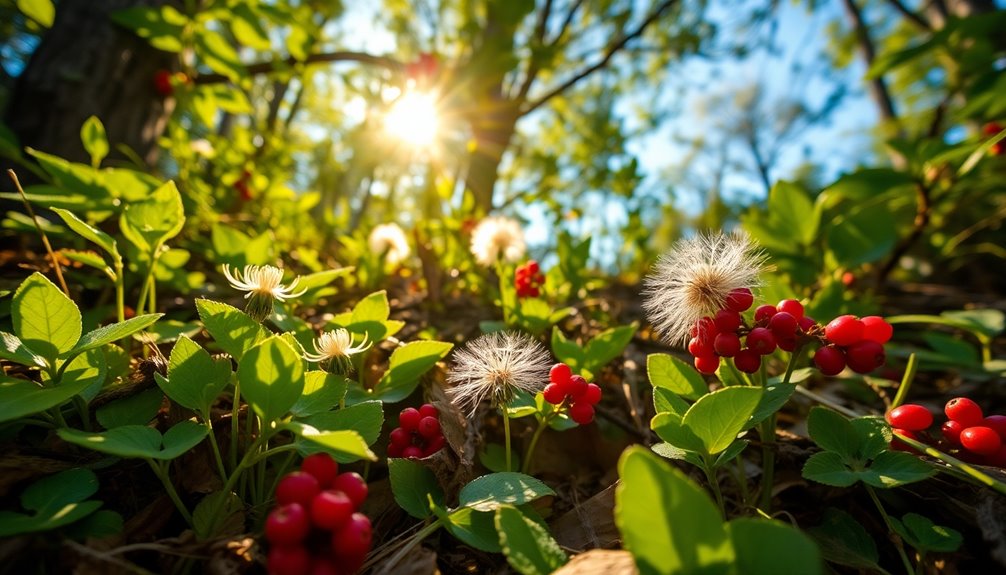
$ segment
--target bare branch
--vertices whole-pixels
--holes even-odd
[[[933,29],[930,23],[907,7],[901,0],[887,0],[895,9],[911,22],[923,30],[930,31]]]
[[[585,0],[576,0],[576,1],[567,13],[556,35],[549,44],[550,46],[554,46],[559,42],[566,32],[579,9],[583,4]]]
[[[262,62],[248,65],[244,68],[249,75],[265,74],[286,68],[290,68],[299,64],[310,64],[340,62],[353,62],[385,68],[394,71],[399,71],[404,68],[404,64],[390,57],[380,56],[360,52],[344,51],[312,54],[302,61],[292,57],[283,60]],[[194,80],[194,84],[207,84],[224,83],[230,81],[225,75],[215,73],[196,76]]]
[[[550,16],[552,7],[552,0],[545,0],[545,4],[539,13],[531,46],[531,54],[524,80],[519,89],[517,99],[524,100],[538,74],[540,68],[537,57],[536,51],[544,45],[544,38],[547,27],[547,22]]]

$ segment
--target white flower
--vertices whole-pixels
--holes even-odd
[[[524,255],[526,248],[523,232],[518,222],[510,218],[502,216],[496,216],[483,219],[472,232],[471,251],[477,261],[484,266],[491,266],[501,259],[505,261],[514,262],[518,260]]]
[[[518,391],[525,391],[532,394],[542,389],[547,381],[551,362],[549,354],[542,344],[528,336],[513,332],[496,332],[479,337],[454,353],[454,365],[446,380],[455,386],[447,391],[452,401],[472,416],[482,402],[488,398],[495,407],[503,406],[510,402]]]
[[[373,228],[368,238],[368,242],[370,251],[385,258],[387,262],[393,265],[399,263],[410,255],[410,248],[404,231],[395,223],[380,224]]]
[[[313,341],[313,345],[316,353],[312,354],[305,351],[304,358],[309,361],[318,362],[327,367],[329,365],[338,367],[341,372],[346,372],[351,365],[349,357],[369,349],[370,345],[365,334],[362,341],[354,347],[353,340],[353,335],[347,330],[343,328],[338,328],[323,333]]]
[[[654,328],[670,343],[683,343],[687,341],[690,329],[704,316],[712,316],[724,306],[727,295],[734,289],[757,287],[759,274],[765,269],[765,255],[759,251],[746,234],[740,233],[727,234],[718,233],[679,240],[671,250],[657,261],[650,274],[644,280],[643,305]]]
[[[245,309],[249,315],[258,321],[262,321],[272,313],[274,300],[284,301],[288,299],[297,297],[305,293],[306,289],[295,292],[300,277],[294,279],[289,286],[283,285],[283,270],[269,265],[264,266],[246,265],[241,272],[236,269],[232,272],[228,264],[223,264],[222,270],[232,287],[241,291],[246,291],[245,299],[250,299]]]
[[[190,149],[197,155],[209,158],[213,157],[215,154],[215,150],[211,142],[206,139],[198,139],[190,142]]]

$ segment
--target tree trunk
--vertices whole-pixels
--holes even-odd
[[[45,35],[16,84],[4,120],[24,145],[74,161],[89,161],[78,136],[81,126],[90,115],[97,116],[104,124],[112,150],[111,158],[125,158],[115,152],[115,146],[122,144],[129,147],[149,165],[157,161],[158,141],[174,103],[172,98],[164,98],[155,91],[153,78],[158,70],[172,70],[177,60],[175,55],[154,49],[130,31],[113,23],[109,15],[114,11],[139,5],[164,5],[171,0],[64,0],[59,3],[53,26]]]
[[[478,117],[470,120],[475,143],[474,147],[469,156],[468,174],[466,180],[467,186],[472,193],[479,209],[489,213],[493,207],[493,190],[498,177],[498,171],[503,155],[510,145],[515,129],[515,125],[518,117],[517,108],[510,102],[499,100],[492,110],[486,110]]]

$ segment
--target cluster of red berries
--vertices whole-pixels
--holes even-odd
[[[879,316],[868,316],[860,319],[852,315],[843,315],[831,321],[824,329],[824,337],[827,343],[814,354],[814,363],[824,375],[837,375],[847,366],[857,373],[866,374],[883,365],[887,361],[883,344],[890,340],[893,333],[893,327]]]
[[[167,97],[173,95],[175,85],[183,85],[189,82],[188,76],[182,72],[173,73],[167,70],[162,69],[156,71],[154,75],[153,82],[156,92],[162,96]]]
[[[389,445],[387,451],[388,457],[421,458],[428,457],[443,448],[445,444],[445,440],[438,417],[438,410],[432,404],[424,404],[418,410],[410,407],[400,411],[399,426],[391,431]]]
[[[998,122],[988,122],[983,127],[983,135],[990,137],[996,135],[1004,129]],[[1002,155],[1005,150],[1003,140],[993,145],[989,150],[989,154],[996,156]]]
[[[963,397],[952,398],[946,405],[944,411],[948,419],[941,427],[942,447],[968,462],[1006,468],[1006,415],[993,415],[985,416],[980,406],[970,399]],[[932,443],[924,432],[933,424],[933,415],[926,407],[915,404],[904,404],[887,413],[886,418],[896,432],[921,442]],[[894,441],[892,447],[897,449],[912,450],[900,442]]]
[[[553,405],[558,406],[568,402],[569,406],[569,417],[579,425],[587,425],[593,421],[595,413],[594,407],[601,399],[602,393],[600,387],[592,383],[588,383],[581,375],[573,375],[569,366],[563,363],[557,363],[550,369],[550,383],[546,385],[542,393],[545,400]]]
[[[328,454],[320,453],[305,457],[300,469],[284,476],[277,485],[275,496],[276,506],[265,521],[265,535],[270,545],[268,557],[268,571],[274,575],[342,575],[356,573],[362,565],[371,546],[372,533],[370,519],[358,511],[369,493],[367,484],[359,474],[351,472],[339,474],[337,463]]]
[[[539,264],[535,260],[531,260],[516,269],[515,278],[515,285],[518,298],[537,297],[541,294],[540,289],[545,281],[545,276],[540,270]]]

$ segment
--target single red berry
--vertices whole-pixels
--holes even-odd
[[[779,349],[789,352],[793,352],[796,348],[798,340],[795,335],[787,337],[777,337],[776,341]]]
[[[868,373],[879,367],[885,363],[886,357],[884,349],[882,345],[872,340],[863,340],[850,346],[846,350],[846,358],[848,366],[855,372],[863,374]]]
[[[778,312],[784,312],[788,313],[798,320],[804,316],[804,306],[799,301],[791,299],[786,299],[779,302],[776,307]]]
[[[581,425],[586,425],[592,422],[594,417],[595,411],[593,406],[589,403],[585,401],[579,401],[571,404],[569,411],[569,415],[572,420]]]
[[[408,431],[417,431],[419,423],[422,417],[419,411],[414,408],[409,407],[401,411],[399,418],[399,426]]]
[[[738,370],[747,373],[755,373],[760,368],[761,362],[761,355],[756,351],[750,348],[746,348],[739,351],[734,358],[734,363]]]
[[[301,465],[301,470],[312,475],[316,478],[321,489],[327,488],[338,473],[338,463],[327,453],[318,453],[306,456]]]
[[[822,347],[816,351],[813,359],[815,364],[824,375],[831,376],[837,375],[845,368],[846,362],[845,355],[840,348],[832,345]]]
[[[710,375],[715,373],[719,366],[719,357],[712,355],[710,356],[701,356],[695,357],[693,361],[694,365],[699,372],[706,375]]]
[[[339,490],[345,493],[353,503],[355,508],[358,510],[366,498],[368,493],[368,487],[362,476],[354,472],[346,472],[338,475],[332,483],[332,489]]]
[[[716,336],[713,347],[716,353],[723,357],[734,357],[740,351],[741,347],[740,340],[736,333],[721,333]]]
[[[752,292],[749,288],[744,287],[731,290],[728,294],[725,300],[725,304],[727,308],[736,312],[743,312],[750,308],[753,303],[754,298]]]
[[[370,550],[372,538],[371,522],[368,517],[360,513],[353,513],[345,525],[332,535],[332,549],[339,558],[350,558],[365,557]]]
[[[806,334],[811,332],[817,325],[816,321],[812,318],[808,316],[804,316],[798,319],[798,326],[801,331]]]
[[[849,346],[863,339],[863,323],[853,315],[843,315],[829,322],[825,328],[825,336],[830,342],[840,346]]]
[[[400,427],[398,427],[391,431],[389,435],[390,444],[403,448],[411,444],[412,438],[411,433]]]
[[[321,488],[320,483],[316,477],[309,473],[301,471],[294,471],[283,477],[277,485],[275,495],[277,504],[282,505],[294,503],[298,503],[305,506],[309,505],[314,496],[321,492]]]
[[[984,464],[997,467],[1006,467],[1006,445],[1001,445],[999,449],[994,453],[985,457],[986,462]]]
[[[843,285],[847,287],[851,287],[856,282],[856,277],[854,273],[846,271],[842,274],[841,279]]]
[[[571,396],[574,401],[579,400],[586,392],[588,384],[582,376],[575,375],[570,378],[570,382],[568,394]]]
[[[340,575],[340,570],[331,559],[323,556],[317,556],[313,558],[309,575]]]
[[[713,346],[697,337],[694,337],[689,341],[688,348],[689,353],[694,356],[709,355],[713,355]]]
[[[890,446],[894,450],[910,452],[911,453],[918,453],[915,449],[906,443],[902,441],[895,435],[892,439]],[[893,432],[903,435],[911,439],[918,441],[920,440],[918,436],[914,431],[903,429],[894,428]]]
[[[721,333],[728,332],[735,332],[739,327],[741,323],[741,318],[739,313],[730,309],[725,309],[717,311],[714,320],[717,332]]]
[[[966,428],[960,423],[953,420],[948,420],[941,425],[941,432],[946,441],[953,446],[960,446],[960,434]]]
[[[549,378],[551,382],[562,385],[569,381],[572,375],[571,369],[566,363],[557,363],[550,370]]]
[[[996,431],[1004,442],[1006,442],[1006,415],[991,415],[984,418],[982,425],[990,428]]]
[[[531,275],[535,275],[539,273],[540,268],[539,263],[534,260],[529,260],[526,265],[526,268]]]
[[[754,327],[748,334],[746,340],[746,346],[753,351],[761,355],[766,355],[771,353],[775,350],[777,345],[775,337],[769,329],[761,327]]]
[[[602,391],[600,387],[593,383],[588,383],[586,391],[583,396],[582,400],[592,405],[595,405],[600,402],[602,395]]]
[[[401,458],[403,455],[404,446],[392,443],[390,443],[387,449],[387,456],[390,458]]]
[[[280,546],[297,544],[306,537],[310,529],[308,514],[304,506],[298,503],[291,503],[276,507],[270,513],[265,523],[265,534],[267,539],[271,544]]]
[[[794,338],[798,324],[798,319],[786,311],[780,311],[771,317],[768,323],[768,328],[776,338],[778,345],[778,340],[783,339]]]
[[[402,457],[407,459],[422,458],[423,456],[423,449],[414,445],[410,445],[402,450]]]
[[[431,439],[441,433],[441,428],[438,419],[434,417],[425,417],[420,420],[418,431],[420,435],[427,439]]]
[[[270,548],[268,559],[268,572],[272,575],[301,575],[309,570],[311,563],[311,557],[303,546],[299,545],[292,546],[274,546]]]
[[[439,417],[439,413],[436,407],[431,404],[423,404],[419,409],[421,417],[432,417],[437,418]]]
[[[337,529],[347,521],[354,511],[353,501],[343,492],[338,490],[328,490],[320,493],[313,499],[310,509],[311,521],[319,528],[331,530]],[[407,452],[412,447],[404,449]]]
[[[947,417],[960,423],[966,428],[981,425],[984,418],[981,408],[978,404],[966,397],[958,397],[950,400],[946,405],[944,410]]]
[[[718,332],[715,322],[712,317],[703,317],[697,321],[693,329],[692,337],[696,337],[700,340],[710,345]]]
[[[863,338],[883,344],[890,340],[893,334],[893,327],[881,317],[877,316],[866,316],[861,319],[863,326]]]
[[[921,431],[930,427],[933,422],[933,416],[931,412],[923,406],[915,404],[904,404],[892,410],[885,415],[888,422],[893,427],[911,431]]]
[[[545,387],[542,393],[545,400],[550,404],[557,405],[563,402],[566,396],[565,392],[560,385],[553,383],[549,383]]]
[[[755,311],[754,318],[756,322],[763,324],[767,323],[769,319],[777,313],[776,307],[771,305],[762,305],[757,307]]]
[[[973,453],[981,455],[990,455],[996,453],[1002,444],[1000,437],[996,431],[990,428],[982,426],[967,427],[961,432],[960,439],[962,446]]]
[[[161,69],[156,71],[154,75],[154,86],[156,91],[162,96],[166,97],[172,95],[173,91],[172,79],[172,75],[169,71]]]
[[[426,446],[423,450],[422,456],[427,457],[435,453],[443,448],[447,444],[445,439],[442,435],[434,438],[429,441]]]

